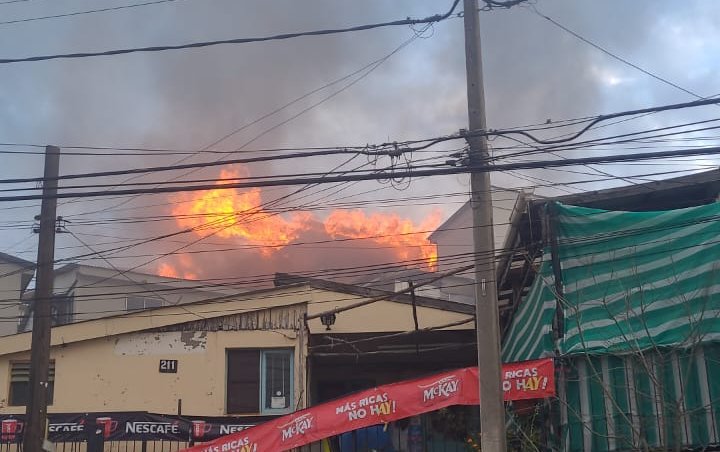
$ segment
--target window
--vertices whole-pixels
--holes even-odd
[[[126,299],[126,305],[127,311],[137,311],[145,309],[158,308],[162,306],[162,300],[157,298],[146,297],[136,296],[128,296]]]
[[[29,382],[30,374],[30,361],[25,361],[21,362],[11,362],[11,370],[9,396],[9,406],[26,406],[29,400],[30,392],[30,386]],[[49,371],[47,401],[49,406],[53,404],[54,388],[55,365],[54,361],[50,361]]]
[[[227,412],[231,414],[251,413],[280,414],[291,411],[293,396],[293,355],[291,350],[264,350],[236,349],[227,351]]]
[[[266,351],[262,353],[261,378],[262,386],[261,390],[264,403],[262,408],[263,412],[271,412],[275,410],[286,411],[291,407],[291,387],[292,383],[291,379],[292,355],[289,351]]]
[[[54,295],[52,301],[51,306],[52,326],[58,326],[72,323],[73,317],[74,295]]]

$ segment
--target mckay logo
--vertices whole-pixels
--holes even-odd
[[[278,428],[282,430],[282,441],[284,442],[304,434],[315,427],[315,419],[311,413],[307,413],[294,419],[287,423],[278,427]]]
[[[428,404],[441,400],[446,400],[454,396],[459,392],[461,383],[459,378],[455,375],[450,375],[427,385],[421,385],[417,386],[423,391],[423,403]]]

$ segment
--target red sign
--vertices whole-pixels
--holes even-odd
[[[479,389],[477,368],[471,367],[443,373],[428,377],[381,386],[302,410],[218,439],[185,450],[191,452],[256,452],[285,451],[353,430],[394,421],[453,405],[479,405]],[[553,362],[550,358],[542,360],[516,363],[503,366],[503,385],[505,400],[514,400],[549,397],[555,394]]]
[[[502,371],[504,400],[508,401],[544,398],[555,394],[555,383],[554,366],[551,358],[538,360],[503,364]]]

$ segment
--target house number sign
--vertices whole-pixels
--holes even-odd
[[[177,373],[178,365],[178,360],[171,360],[161,359],[159,363],[159,373]]]

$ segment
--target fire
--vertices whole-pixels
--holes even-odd
[[[404,219],[395,214],[383,214],[375,213],[369,216],[359,210],[337,210],[332,212],[324,222],[326,232],[333,238],[345,238],[368,239],[377,243],[393,247],[400,258],[404,260],[409,260],[420,257],[425,261],[430,269],[434,269],[437,263],[437,247],[429,241],[428,236],[440,225],[441,219],[439,212],[434,213],[417,226],[409,219]]]
[[[171,278],[179,278],[193,280],[198,280],[197,274],[190,272],[182,272],[182,274],[174,267],[172,265],[165,263],[161,263],[158,268],[157,273],[160,276]],[[187,265],[187,262],[181,262],[186,265]],[[183,261],[186,259],[180,259]],[[186,260],[189,261],[189,259]]]
[[[171,278],[180,278],[178,271],[172,266],[166,263],[161,263],[158,268],[157,272],[159,276]]]
[[[251,245],[261,246],[260,252],[267,256],[296,239],[301,232],[309,228],[310,216],[306,214],[293,214],[287,219],[263,209],[260,189],[255,188],[245,191],[234,189],[217,189],[199,192],[193,195],[191,201],[178,204],[172,212],[180,226],[190,228],[200,235],[213,235],[226,238],[238,238]],[[239,170],[221,170],[221,179],[239,178]],[[216,185],[222,185],[223,181],[218,181]]]
[[[430,233],[437,228],[441,221],[441,213],[435,212],[419,223],[395,214],[372,213],[368,214],[360,210],[335,210],[323,220],[314,217],[308,213],[299,213],[283,216],[263,209],[261,192],[258,188],[246,190],[218,188],[174,197],[175,204],[171,211],[178,225],[184,228],[191,228],[194,234],[204,237],[210,236],[236,240],[255,248],[265,258],[271,258],[274,253],[296,240],[305,232],[324,233],[334,239],[358,239],[367,240],[391,249],[398,260],[419,263],[434,271],[437,264],[437,247],[428,240]],[[158,268],[158,273],[163,276],[179,278],[196,279],[197,267],[187,255],[175,256],[174,266],[163,262]],[[225,179],[240,178],[240,170],[221,170],[221,179],[215,183],[221,187]]]

